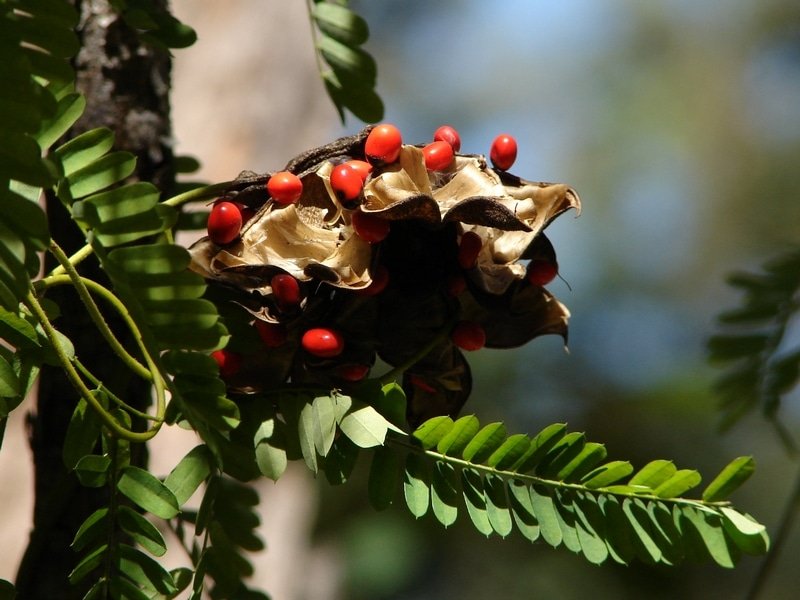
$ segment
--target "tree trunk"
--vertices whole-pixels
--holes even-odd
[[[130,151],[138,156],[136,179],[152,182],[166,193],[174,186],[169,112],[170,58],[166,51],[142,44],[136,32],[103,0],[76,0],[81,19],[77,30],[83,46],[75,60],[77,89],[86,96],[87,108],[70,136],[98,127],[106,127],[115,132],[115,149]],[[61,455],[66,429],[78,398],[59,368],[42,368],[35,413],[29,415],[29,436],[34,459],[35,499],[32,530],[29,543],[21,563],[16,582],[19,599],[81,598],[87,585],[71,587],[67,576],[77,563],[78,556],[69,545],[81,522],[107,498],[107,490],[83,488],[64,466]],[[133,406],[144,407],[150,403],[150,387],[142,380],[134,378],[109,352],[75,295],[65,288],[56,288],[49,296],[59,304],[61,315],[55,325],[74,342],[78,356],[103,382]],[[70,254],[85,244],[85,240],[57,199],[48,198],[47,208],[52,237]],[[104,280],[96,261],[88,260],[80,266],[84,274],[94,279]],[[141,466],[147,462],[145,448],[132,448],[132,461]],[[109,321],[121,340],[125,340],[126,330],[109,315]],[[167,0],[155,0],[159,9],[166,9]]]

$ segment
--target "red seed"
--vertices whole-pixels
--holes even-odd
[[[526,276],[530,283],[537,286],[544,286],[551,282],[558,274],[558,265],[545,259],[533,259],[529,264]]]
[[[362,191],[364,183],[360,173],[355,170],[348,162],[335,166],[330,175],[330,184],[340,201],[346,202],[354,200],[359,197]]]
[[[517,155],[517,143],[514,137],[506,134],[501,134],[495,138],[492,144],[490,152],[490,157],[492,162],[495,167],[501,170],[508,170],[513,164]]]
[[[287,171],[282,171],[276,173],[271,176],[267,183],[267,189],[270,195],[276,202],[286,205],[295,203],[301,197],[303,189],[302,181],[295,175]]]
[[[370,366],[363,364],[348,364],[341,367],[340,366],[339,373],[340,378],[346,381],[355,382],[363,380],[370,371]]]
[[[448,125],[444,125],[437,128],[432,139],[435,141],[443,141],[448,143],[452,148],[454,152],[459,152],[461,145],[461,139],[456,129]]]
[[[426,169],[434,171],[439,171],[447,169],[453,163],[454,154],[452,146],[448,143],[444,141],[436,141],[423,147],[423,152]]]
[[[374,165],[380,166],[392,163],[398,159],[402,143],[402,137],[398,128],[391,124],[381,124],[374,127],[369,133],[365,142],[365,154],[368,161]]]
[[[485,344],[486,340],[486,335],[482,326],[475,322],[471,321],[460,321],[455,327],[451,334],[451,339],[456,346],[463,350],[470,351],[480,350]]]
[[[228,378],[238,373],[241,368],[242,358],[240,354],[226,349],[220,349],[211,353],[211,357],[215,360],[219,368],[219,373],[222,378]]]
[[[343,352],[344,348],[344,340],[342,336],[338,331],[328,328],[313,328],[306,331],[301,340],[302,347],[308,352],[316,356],[324,358],[331,358],[337,356]]]
[[[272,277],[270,283],[274,295],[280,307],[287,308],[298,306],[302,299],[299,283],[292,275],[286,274],[279,274]]]
[[[371,164],[365,161],[359,160],[351,160],[344,163],[359,174],[364,183],[371,172],[373,168]]]
[[[256,320],[255,325],[260,338],[265,345],[270,348],[276,348],[281,346],[287,341],[288,333],[284,325],[276,323],[271,323],[259,320]]]
[[[352,224],[357,234],[363,239],[371,244],[380,242],[388,236],[390,229],[390,222],[377,216],[359,210],[352,212]]]
[[[387,286],[389,282],[389,270],[384,266],[380,264],[372,275],[372,282],[367,287],[356,290],[356,293],[365,296],[375,296],[381,293]]]
[[[464,269],[471,269],[476,265],[477,259],[482,247],[482,240],[480,236],[473,231],[467,231],[462,235],[457,256],[459,265]]]
[[[238,237],[242,226],[242,214],[236,203],[225,201],[221,201],[214,204],[209,216],[207,224],[207,229],[209,237],[215,244],[222,245],[230,243]]]

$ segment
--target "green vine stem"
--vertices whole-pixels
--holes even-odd
[[[154,381],[158,378],[158,374],[145,367],[129,354],[117,339],[100,312],[89,291],[90,286],[93,292],[103,297],[125,321],[126,325],[133,334],[140,349],[145,356],[147,353],[136,325],[130,317],[125,306],[111,291],[91,280],[80,276],[64,252],[55,242],[51,241],[49,249],[66,271],[67,275],[52,275],[42,280],[41,285],[46,287],[71,283],[77,292],[89,315],[106,341],[117,355],[136,375],[150,381]]]
[[[118,421],[106,410],[86,385],[59,341],[56,331],[46,314],[34,292],[32,287],[24,298],[24,303],[41,325],[66,376],[80,395],[97,413],[105,426],[116,436],[134,442],[144,442],[154,437],[160,428],[165,410],[165,400],[163,386],[155,386],[157,391],[157,413],[159,417],[153,427],[143,432],[132,431],[120,425]]]
[[[197,202],[214,198],[227,191],[234,182],[228,181],[220,183],[206,186],[188,191],[163,201],[162,204],[174,207],[193,202]]]
[[[96,389],[101,390],[107,395],[109,399],[130,414],[137,417],[148,420],[159,421],[158,417],[141,411],[130,405],[125,402],[115,394],[108,388],[95,376],[88,369],[80,360],[74,357],[73,362],[78,370]]]

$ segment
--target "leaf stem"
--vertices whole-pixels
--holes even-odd
[[[423,454],[435,460],[456,466],[460,468],[466,468],[498,476],[506,480],[513,479],[524,481],[532,485],[540,485],[555,489],[569,489],[586,493],[601,494],[669,503],[687,505],[697,507],[717,508],[730,505],[729,501],[713,502],[705,502],[701,500],[686,498],[666,498],[650,494],[626,493],[619,491],[609,491],[603,488],[589,488],[579,483],[569,483],[564,481],[552,480],[518,472],[498,469],[488,465],[472,463],[466,460],[425,449],[413,442],[409,436],[396,435],[387,436],[387,445],[399,446],[411,451]]]
[[[66,259],[73,268],[93,253],[92,245],[86,244],[71,256]],[[67,270],[64,264],[60,262],[49,274],[51,276],[59,275],[67,273]]]

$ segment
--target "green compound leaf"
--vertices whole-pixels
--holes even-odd
[[[755,460],[750,456],[743,456],[735,459],[726,466],[705,489],[702,495],[702,499],[706,502],[715,502],[725,500],[748,479],[753,473],[755,469]]]
[[[628,461],[613,461],[603,464],[607,453],[603,445],[587,441],[582,433],[566,432],[564,424],[551,425],[531,439],[521,434],[507,436],[503,425],[495,422],[481,429],[475,417],[463,417],[455,422],[438,416],[422,424],[415,433],[416,445],[390,443],[373,462],[370,485],[376,490],[397,489],[397,467],[384,469],[383,465],[398,464],[400,447],[407,456],[402,480],[408,509],[418,518],[432,509],[435,518],[447,528],[456,521],[462,499],[474,528],[485,535],[507,535],[515,528],[530,541],[542,539],[553,547],[562,546],[599,566],[609,560],[626,565],[637,559],[648,564],[676,565],[684,560],[701,561],[711,558],[724,567],[732,567],[742,554],[763,554],[769,546],[764,525],[728,506],[686,498],[681,495],[699,484],[700,473],[690,469],[678,470],[670,460],[653,460],[637,472]],[[463,446],[461,457],[445,454]],[[389,502],[382,498],[375,504],[383,509]],[[535,476],[520,470],[536,468]]]
[[[133,466],[128,466],[123,469],[117,484],[117,489],[126,497],[146,511],[164,519],[174,518],[180,511],[179,503],[175,495],[166,485],[146,470]]]
[[[334,72],[328,71],[322,74],[322,76],[327,93],[336,106],[343,121],[344,117],[343,109],[347,108],[358,118],[367,123],[374,123],[381,120],[384,114],[384,105],[380,97],[374,90],[372,85],[354,81],[343,84]]]
[[[346,45],[329,36],[322,36],[318,43],[318,50],[325,61],[329,64],[340,81],[345,84],[354,83],[358,85],[374,86],[377,73],[377,69],[374,59],[366,52],[359,48]]]

